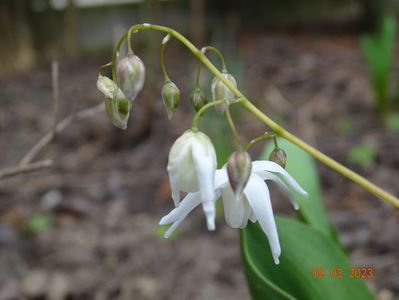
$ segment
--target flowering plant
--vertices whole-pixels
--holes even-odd
[[[345,271],[350,267],[326,215],[318,193],[303,177],[315,178],[310,155],[395,207],[399,208],[399,199],[381,189],[364,178],[335,161],[290,133],[273,121],[252,104],[239,90],[234,76],[228,72],[223,56],[219,50],[210,46],[204,47],[200,50],[178,32],[167,27],[144,23],[132,26],[121,38],[115,48],[111,62],[101,67],[112,67],[112,79],[99,74],[97,86],[104,96],[108,115],[115,126],[126,129],[131,108],[144,83],[145,69],[143,62],[133,53],[131,40],[134,33],[143,30],[154,30],[167,33],[161,43],[161,65],[165,81],[161,95],[170,120],[180,103],[180,91],[167,72],[164,60],[165,47],[173,37],[188,48],[199,61],[194,89],[190,98],[196,114],[192,122],[192,128],[185,131],[176,141],[170,150],[167,168],[170,180],[174,209],[160,220],[161,225],[171,224],[165,234],[165,238],[170,236],[196,206],[202,205],[208,230],[215,230],[215,202],[222,197],[225,220],[230,227],[241,229],[241,246],[246,274],[251,293],[254,299],[355,299],[372,299],[372,296],[361,281],[344,281],[337,287],[327,282],[312,283],[308,277],[312,266],[327,268],[339,264]],[[209,108],[214,108],[220,116],[225,117],[231,131],[236,149],[221,169],[216,169],[217,161],[215,149],[210,138],[199,130],[199,119]],[[243,144],[230,112],[230,106],[239,104],[270,128],[267,132]],[[273,181],[286,194],[301,217],[303,223],[285,218],[274,218],[268,187],[264,180]],[[248,152],[253,144],[272,138],[274,147],[260,160],[252,161]],[[211,101],[207,100],[206,94],[199,84],[200,69],[204,65],[214,76],[210,87]],[[206,57],[208,51],[215,52],[220,59],[222,67],[220,72]],[[287,155],[307,164],[304,168],[294,168],[287,164]],[[126,40],[128,52],[124,58],[119,58],[119,49]],[[181,192],[187,193],[181,201]],[[299,170],[306,174],[297,175]]]

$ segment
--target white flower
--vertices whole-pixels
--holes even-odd
[[[275,263],[278,264],[281,251],[278,235],[271,204],[269,190],[264,180],[273,180],[288,196],[295,209],[299,209],[298,205],[292,197],[292,191],[296,192],[304,196],[308,195],[293,178],[282,167],[275,163],[270,161],[254,161],[252,164],[252,172],[241,197],[236,197],[233,192],[228,182],[227,172],[225,168],[216,171],[215,182],[215,187],[216,199],[222,196],[226,223],[233,228],[245,228],[249,219],[253,222],[259,221],[261,227],[268,239],[269,243]],[[164,236],[165,238],[169,237],[191,211],[202,202],[199,191],[194,193],[189,193],[182,201],[179,207],[175,208],[167,215],[161,219],[160,225],[172,224],[166,232]]]
[[[176,141],[173,145],[170,151],[167,169],[169,176],[174,203],[176,207],[179,207],[180,201],[180,192],[197,192],[198,199],[202,205],[207,221],[208,230],[215,230],[215,193],[214,182],[216,167],[216,153],[212,143],[207,135],[201,132],[195,132],[191,130],[187,130]]]

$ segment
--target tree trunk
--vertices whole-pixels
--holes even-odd
[[[27,20],[28,9],[27,8],[29,3],[25,0],[18,1],[0,1],[0,29],[2,33],[2,38],[0,52],[0,76],[4,77],[10,73],[26,70],[32,67],[34,60],[34,51],[32,46],[31,35]]]

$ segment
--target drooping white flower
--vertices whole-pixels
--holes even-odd
[[[216,153],[212,143],[208,136],[201,132],[195,132],[191,130],[187,130],[176,141],[173,145],[170,151],[167,169],[169,176],[174,203],[176,207],[179,207],[180,201],[180,191],[190,193],[197,192],[199,201],[202,205],[207,221],[208,230],[215,230],[215,192],[214,183],[216,167]]]
[[[258,221],[268,240],[275,263],[278,264],[281,251],[279,240],[271,203],[269,189],[263,180],[273,180],[288,196],[295,209],[299,209],[298,203],[292,198],[292,191],[305,196],[308,195],[293,178],[282,167],[275,163],[270,161],[254,161],[252,164],[252,171],[250,177],[241,197],[236,197],[229,184],[227,173],[225,168],[216,171],[215,182],[215,188],[216,200],[222,195],[226,223],[233,228],[245,228],[249,219],[253,222]],[[200,192],[189,193],[182,201],[179,207],[175,208],[167,215],[161,219],[160,225],[172,224],[166,232],[164,236],[166,238],[170,236],[192,210],[201,203]]]

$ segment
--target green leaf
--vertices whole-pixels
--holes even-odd
[[[399,130],[399,114],[397,113],[391,113],[386,117],[384,121],[385,121],[385,125],[390,131],[394,132],[398,132]]]
[[[333,228],[330,223],[322,200],[320,183],[314,159],[308,154],[295,145],[285,140],[279,140],[279,144],[280,148],[284,149],[287,154],[287,160],[286,169],[302,187],[306,191],[308,192],[308,197],[306,198],[294,193],[294,198],[300,204],[299,216],[304,222],[319,230],[327,236],[337,241],[335,230]],[[262,159],[268,159],[270,153],[273,149],[273,144],[268,144],[260,157]]]
[[[362,280],[349,278],[350,272],[350,264],[345,255],[338,245],[321,233],[308,225],[282,217],[276,217],[276,221],[282,249],[279,266],[274,264],[269,246],[266,237],[258,224],[248,224],[247,228],[241,231],[241,246],[244,268],[252,297],[255,300],[271,299],[276,300],[294,299],[303,300],[363,300],[374,299]],[[314,278],[313,274],[315,270],[324,270],[324,278]],[[330,272],[337,271],[338,276],[341,269],[343,278],[334,278],[330,276]]]
[[[360,47],[367,64],[368,70],[369,70],[371,83],[374,91],[376,107],[383,115],[387,113],[389,104],[389,97],[388,93],[389,89],[389,80],[390,74],[393,64],[393,58],[396,35],[396,25],[397,27],[395,16],[387,15],[382,20],[378,33],[375,35],[366,35],[361,38],[360,43]]]
[[[376,151],[373,146],[365,143],[364,144],[360,144],[353,147],[351,149],[348,153],[348,160],[353,163],[358,165],[364,167],[370,166],[373,161],[376,154]]]
[[[25,228],[28,233],[31,233],[36,234],[46,230],[50,228],[54,225],[54,220],[51,216],[42,214],[37,214],[35,215],[34,215],[28,219],[26,225],[25,223]]]
[[[339,132],[345,135],[348,135],[353,133],[356,129],[356,123],[350,120],[346,119],[343,119],[339,121],[337,125],[337,130],[338,128]]]
[[[215,148],[216,154],[217,152],[218,166],[219,168],[223,166],[227,160],[232,151],[232,148],[230,140],[230,132],[225,120],[216,114],[214,109],[211,109],[205,113],[201,121],[203,125],[204,131],[211,139]]]
[[[169,229],[170,225],[158,225],[155,231],[158,238],[163,241],[170,241],[174,240],[179,237],[180,233],[178,229],[173,232],[168,239],[164,238],[164,235],[168,229]]]

